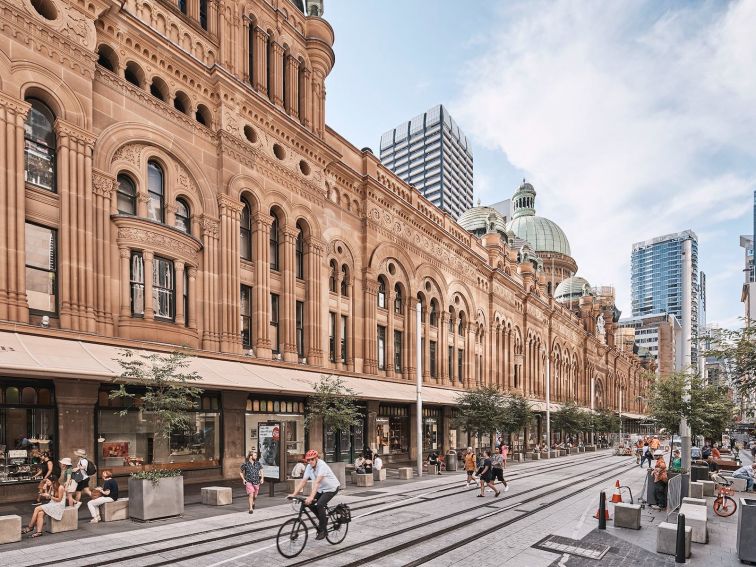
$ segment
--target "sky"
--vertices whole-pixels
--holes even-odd
[[[614,285],[623,316],[630,316],[630,259],[632,243],[691,228],[699,236],[699,268],[707,273],[707,322],[729,327],[739,326],[744,258],[738,235],[752,233],[753,192],[756,184],[756,2],[582,1],[421,2],[416,0],[325,0],[324,16],[335,29],[336,65],[327,80],[326,123],[359,148],[369,146],[378,155],[380,134],[442,102],[473,144],[475,197],[488,204],[510,197],[524,177],[535,186],[537,214],[552,219],[565,230],[580,274],[593,285]]]

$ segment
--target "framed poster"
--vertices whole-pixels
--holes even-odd
[[[281,480],[281,422],[266,422],[264,423],[258,423],[258,454],[261,465],[262,463],[264,474],[266,479]]]

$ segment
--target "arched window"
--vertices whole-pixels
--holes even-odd
[[[454,308],[450,306],[449,311],[449,316],[448,329],[449,333],[454,333],[455,329],[455,317]]]
[[[204,126],[210,128],[212,122],[210,110],[203,104],[199,104],[196,111],[195,116],[196,121]]]
[[[465,316],[464,312],[460,312],[458,319],[457,331],[458,335],[463,336],[464,336]]]
[[[335,293],[337,290],[337,283],[336,285],[338,268],[335,260],[331,260],[329,264],[329,291]]]
[[[154,76],[150,85],[150,94],[156,98],[160,99],[161,101],[168,102],[169,91],[168,86],[162,78],[156,76],[155,78]]]
[[[184,114],[189,114],[191,106],[191,102],[187,94],[182,91],[177,91],[174,98],[173,104],[175,109]]]
[[[255,22],[250,18],[248,21],[248,35],[247,39],[248,55],[249,83],[254,87],[255,71],[255,51],[254,47],[255,43]]]
[[[269,261],[271,270],[280,271],[279,254],[280,246],[279,223],[278,217],[276,215],[272,210],[271,213],[273,220],[270,230],[269,247]]]
[[[305,116],[306,85],[306,72],[304,59],[300,58],[299,60],[298,79],[298,117],[300,122],[304,120]]]
[[[290,51],[288,45],[284,44],[283,49],[282,80],[282,93],[285,111],[288,113],[291,111],[291,107],[289,99],[290,84],[289,81],[290,57]]]
[[[118,69],[118,58],[114,50],[109,46],[105,44],[101,44],[97,49],[98,55],[98,64],[112,73],[116,73]]]
[[[185,200],[178,198],[176,202],[175,227],[187,234],[191,234],[191,226],[190,209]]]
[[[55,116],[46,104],[36,98],[30,98],[26,100],[31,106],[25,124],[25,181],[43,189],[55,192],[56,137],[54,129]]]
[[[402,314],[402,312],[404,297],[403,297],[401,284],[397,283],[394,289],[394,312],[397,314]]]
[[[429,325],[436,327],[438,324],[438,304],[436,300],[432,298],[430,305],[429,320]]]
[[[199,0],[199,21],[200,25],[204,30],[208,31],[208,4],[207,0]]]
[[[144,77],[144,73],[140,66],[133,61],[129,61],[126,65],[124,73],[124,77],[126,81],[140,88],[143,88],[145,78]]]
[[[137,196],[136,186],[131,178],[125,174],[119,174],[117,177],[118,184],[117,195],[117,209],[120,214],[136,215],[136,194]]]
[[[386,281],[383,276],[379,276],[378,281],[377,303],[378,307],[386,309]]]
[[[163,170],[157,162],[153,161],[148,161],[148,218],[158,222],[164,222],[164,177]]]
[[[300,223],[297,223],[297,234],[295,246],[296,275],[297,279],[304,279],[304,251],[305,247],[304,238],[304,232]]]
[[[248,260],[252,260],[252,240],[251,207],[246,199],[242,199],[243,206],[240,221],[240,255],[242,259]]]
[[[267,95],[270,100],[273,101],[274,83],[274,75],[273,56],[274,58],[273,42],[271,32],[269,32],[266,41],[266,57],[267,79]]]
[[[186,15],[188,12],[188,5],[187,0],[178,0],[178,7],[181,12]]]
[[[349,268],[345,263],[341,268],[341,275],[340,292],[343,297],[348,297],[349,277]]]

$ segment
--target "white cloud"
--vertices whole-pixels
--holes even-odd
[[[727,225],[749,213],[756,178],[754,134],[756,127],[756,2],[666,5],[655,2],[602,2],[562,1],[513,3],[501,10],[485,54],[468,62],[463,95],[454,104],[457,119],[478,144],[503,151],[512,165],[526,172],[538,192],[538,212],[555,220],[565,229],[581,272],[593,283],[615,283],[620,306],[629,314],[629,258],[632,242],[688,228],[718,236],[715,241],[737,248],[737,233]],[[719,261],[713,250],[702,250],[703,260]],[[706,266],[707,271],[716,271],[717,265]],[[482,191],[492,183],[478,184]]]

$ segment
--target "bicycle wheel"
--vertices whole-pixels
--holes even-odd
[[[714,512],[719,516],[723,517],[727,517],[732,515],[737,509],[737,504],[735,500],[729,496],[719,496],[714,500],[713,505]]]
[[[297,518],[293,518],[288,520],[282,525],[277,534],[276,543],[279,553],[287,558],[291,558],[295,557],[301,553],[307,543],[308,535],[307,527],[303,521]]]
[[[329,517],[328,526],[326,536],[328,542],[334,545],[341,543],[345,538],[347,534],[349,524],[345,522],[342,522],[340,518],[332,516],[333,517]]]

